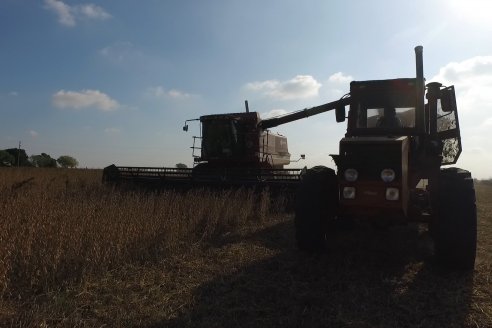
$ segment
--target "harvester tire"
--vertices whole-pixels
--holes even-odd
[[[119,182],[120,180],[120,172],[117,167],[113,164],[103,169],[103,174],[102,179],[103,183],[111,184],[115,184]]]
[[[439,217],[435,226],[435,249],[436,257],[439,263],[447,268],[459,270],[473,270],[475,262],[476,253],[477,231],[477,215],[474,185],[470,172],[456,168],[441,169],[439,188]]]
[[[306,171],[303,175],[297,192],[295,210],[295,225],[297,246],[300,250],[312,253],[322,251],[325,246],[326,231],[329,221],[334,219],[337,210],[338,200],[338,187],[336,174],[332,169],[322,166],[316,166]]]

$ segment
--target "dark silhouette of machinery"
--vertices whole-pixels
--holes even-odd
[[[154,188],[174,188],[217,187],[223,188],[239,186],[288,190],[292,191],[296,189],[300,180],[301,169],[285,169],[285,165],[299,160],[291,160],[291,155],[288,150],[287,138],[282,135],[269,131],[270,128],[331,110],[338,106],[349,104],[347,98],[280,116],[262,120],[257,112],[250,112],[246,101],[246,111],[241,113],[214,114],[202,116],[198,119],[186,120],[183,130],[188,132],[188,121],[200,121],[200,136],[193,136],[192,154],[194,161],[194,168],[144,167],[130,167],[110,165],[103,170],[103,181],[111,183],[127,183]],[[305,159],[303,154],[300,159]]]
[[[445,87],[436,81],[425,85],[423,70],[423,48],[419,46],[415,48],[417,76],[413,78],[351,82],[347,131],[345,137],[340,140],[339,154],[332,155],[337,167],[337,172],[329,168],[320,166],[309,169],[302,177],[296,202],[296,212],[295,221],[297,242],[300,249],[311,252],[323,249],[328,231],[356,220],[368,220],[379,226],[406,223],[412,221],[427,223],[435,244],[435,254],[441,263],[455,269],[472,269],[475,263],[477,224],[474,185],[470,172],[457,168],[440,168],[444,165],[456,163],[461,152],[461,140],[454,86]],[[341,106],[337,111],[337,121],[345,120],[345,109]]]
[[[379,225],[391,225],[414,221],[427,223],[435,244],[436,255],[440,262],[453,268],[473,269],[475,260],[477,225],[474,184],[470,172],[456,168],[441,168],[442,166],[456,163],[461,153],[461,139],[454,87],[434,82],[425,85],[423,70],[423,49],[419,46],[415,48],[417,77],[382,80],[354,81],[350,83],[350,93],[336,101],[277,117],[261,120],[257,112],[249,112],[247,104],[245,113],[220,114],[203,116],[198,119],[201,124],[201,136],[194,138],[193,153],[196,165],[189,169],[167,168],[119,167],[112,165],[104,169],[103,180],[116,183],[127,181],[160,187],[187,188],[199,186],[251,186],[298,190],[295,208],[295,223],[297,244],[302,251],[320,251],[325,245],[327,232],[342,223],[360,219],[369,220]],[[334,109],[337,122],[348,121],[346,134],[339,142],[339,154],[332,155],[338,171],[319,165],[306,170],[290,170],[283,167],[290,162],[286,137],[268,132],[269,128],[326,112]],[[350,106],[347,117],[345,106]],[[201,141],[199,146],[194,146],[197,140]],[[187,121],[183,129],[188,130]],[[194,155],[199,150],[201,155]]]

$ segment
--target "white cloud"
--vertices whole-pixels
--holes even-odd
[[[334,83],[346,84],[350,83],[353,79],[353,77],[349,75],[346,75],[341,72],[338,72],[333,74],[329,77],[328,81]]]
[[[144,59],[144,56],[131,42],[126,41],[122,42],[117,42],[107,46],[99,50],[99,53],[104,57],[112,62],[121,64],[126,63],[129,61],[136,60],[140,61],[140,60]]]
[[[175,89],[167,89],[161,86],[155,86],[157,87],[153,87],[149,88],[147,92],[150,96],[163,99],[185,99],[195,97],[197,96],[189,93],[188,93]]]
[[[167,92],[167,95],[172,98],[188,98],[192,96],[191,94],[185,93],[181,91],[174,89],[172,89]]]
[[[284,115],[290,112],[286,111],[288,110],[280,109],[274,109],[267,112],[261,113],[260,116],[263,119],[265,119],[278,116]]]
[[[492,56],[478,56],[459,62],[452,62],[448,64],[440,69],[438,75],[431,80],[438,78],[445,82],[461,83],[469,81],[470,77],[483,79],[489,82],[492,82]]]
[[[35,138],[39,136],[39,133],[37,131],[31,130],[30,129],[29,133],[31,136],[31,137]]]
[[[137,44],[127,41],[118,41],[107,45],[99,49],[98,53],[102,59],[133,75],[137,71],[140,73],[144,71],[149,73],[156,74],[156,72],[164,72],[165,68],[173,64],[159,54],[149,53]]]
[[[463,113],[468,112],[473,112],[474,116],[482,114],[486,114],[492,112],[492,94],[490,90],[492,86],[492,56],[478,56],[459,62],[453,62],[448,64],[440,69],[438,74],[431,79],[431,81],[437,81],[446,85],[455,85],[459,110]]]
[[[91,108],[91,107],[99,109],[103,111],[109,111],[117,109],[119,106],[118,102],[107,95],[97,90],[83,90],[79,92],[75,91],[69,91],[61,90],[53,95],[53,104],[58,108],[70,108],[74,109]]]
[[[19,96],[19,93],[16,91],[12,91],[8,93],[10,94],[8,95],[15,97]]]
[[[58,20],[60,24],[71,27],[75,26],[78,20],[88,19],[99,20],[103,20],[107,19],[112,16],[103,9],[103,8],[93,4],[84,4],[71,6],[67,4],[60,0],[44,0],[45,6],[47,9],[52,11],[58,16]]]
[[[44,0],[45,4],[48,9],[54,12],[58,15],[58,20],[60,24],[67,26],[75,26],[76,24],[75,18],[71,12],[72,8],[61,1],[55,0]]]
[[[251,82],[246,84],[245,88],[251,91],[258,92],[264,95],[275,99],[282,100],[302,99],[317,96],[320,88],[321,84],[309,75],[299,75],[289,80],[285,81],[271,80]]]
[[[76,11],[77,11],[82,15],[90,19],[95,19],[104,20],[112,17],[111,16],[111,15],[106,12],[103,8],[93,4],[84,4],[77,7],[76,6]]]
[[[323,94],[329,99],[335,100],[337,98],[341,97],[349,91],[350,82],[354,80],[354,79],[351,75],[347,75],[341,72],[338,72],[331,75],[326,82],[323,88]]]

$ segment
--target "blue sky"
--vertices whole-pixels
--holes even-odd
[[[103,167],[107,165],[173,166],[179,162],[192,165],[191,151],[192,135],[198,134],[197,123],[186,133],[181,130],[184,120],[207,114],[243,111],[245,98],[249,100],[250,108],[266,116],[314,106],[334,100],[347,92],[351,80],[380,79],[415,76],[414,46],[424,45],[424,72],[428,81],[435,80],[456,86],[462,131],[464,151],[458,164],[479,178],[490,178],[492,163],[492,46],[490,40],[492,23],[487,17],[492,11],[492,3],[486,0],[384,1],[326,1],[322,0],[176,1],[153,0],[139,1],[1,0],[0,8],[0,149],[16,147],[20,141],[28,154],[72,155],[78,159],[82,167]],[[307,160],[298,165],[334,165],[327,154],[338,152],[338,141],[344,135],[345,125],[335,123],[334,113],[326,113],[274,129],[289,138],[289,148],[294,158],[306,153]]]

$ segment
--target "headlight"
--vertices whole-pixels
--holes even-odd
[[[356,192],[355,187],[344,187],[343,190],[343,197],[346,199],[355,199]]]
[[[395,171],[392,169],[383,169],[381,173],[381,179],[385,182],[392,182],[395,178]]]
[[[386,191],[386,200],[395,201],[399,199],[399,189],[397,188],[387,188]]]
[[[358,171],[355,169],[350,168],[345,170],[344,175],[346,181],[353,182],[357,180],[358,176]]]

